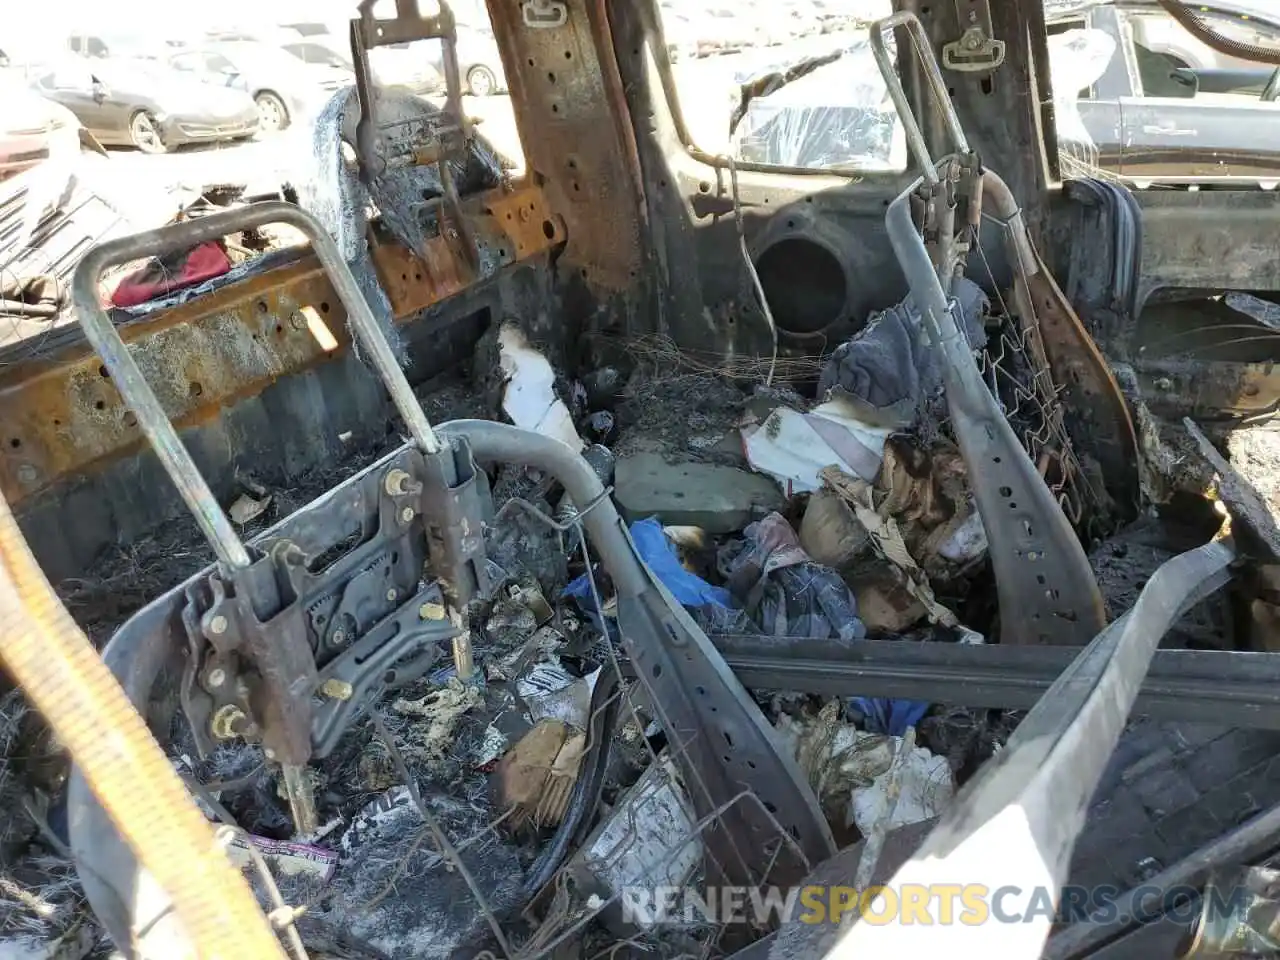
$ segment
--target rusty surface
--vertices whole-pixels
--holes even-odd
[[[1237,419],[1269,413],[1280,407],[1280,365],[1273,362],[1250,363],[1176,358],[1143,361],[1135,366],[1144,399],[1152,412],[1160,416],[1177,417],[1187,415],[1200,420]]]
[[[1039,270],[1029,278],[1027,294],[1034,306],[1046,355],[1056,382],[1062,385],[1062,400],[1073,416],[1072,439],[1080,454],[1088,455],[1101,466],[1108,492],[1123,514],[1136,509],[1139,496],[1137,436],[1125,400],[1106,360],[1064,296],[1037,252],[1036,259]]]
[[[643,261],[643,241],[639,214],[644,196],[636,194],[640,180],[621,127],[629,121],[610,96],[591,21],[592,0],[567,0],[567,23],[554,29],[528,29],[523,22],[521,5],[490,0],[487,4],[498,43],[529,170],[544,184],[549,200],[564,216],[569,239],[562,260],[590,284],[618,292],[633,286]]]
[[[198,299],[119,327],[164,408],[180,427],[200,423],[241,398],[256,395],[275,380],[313,366],[350,344],[344,309],[314,257],[305,253],[298,261],[230,284]],[[0,369],[0,486],[11,505],[106,458],[126,452],[143,440],[135,420],[89,346],[81,341],[52,354]],[[551,211],[539,188],[527,186],[487,193],[469,202],[476,231],[494,249],[493,269],[545,251],[566,238],[563,220]],[[420,259],[394,244],[376,245],[375,262],[398,319],[403,320],[473,284],[476,278],[457,243],[436,237]]]

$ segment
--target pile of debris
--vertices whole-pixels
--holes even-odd
[[[607,944],[639,936],[705,946],[721,934],[704,923],[675,928],[618,899],[638,886],[696,887],[705,880],[700,825],[673,758],[679,750],[629,672],[619,640],[612,587],[572,521],[580,510],[549,476],[503,467],[494,483],[496,516],[486,534],[490,573],[502,586],[493,600],[470,614],[477,675],[465,682],[446,666],[376,701],[328,757],[310,768],[321,828],[295,836],[282,782],[257,746],[230,740],[201,760],[182,718],[172,720],[170,753],[209,817],[236,825],[247,869],[250,845],[264,858],[309,950],[315,955],[438,957],[496,942],[509,954],[536,955],[574,937]],[[498,329],[499,410],[487,410],[457,385],[421,399],[434,416],[494,414],[578,449],[612,491],[638,551],[656,577],[713,638],[752,635],[780,645],[804,638],[983,641],[958,615],[984,565],[985,543],[958,452],[932,419],[941,389],[935,370],[922,361],[887,395],[883,373],[867,377],[861,394],[854,371],[885,349],[868,345],[896,321],[886,314],[829,361],[823,400],[815,406],[786,388],[743,389],[701,374],[696,390],[714,399],[673,424],[669,379],[605,367],[573,381],[558,374],[516,323]],[[836,699],[760,690],[756,698],[810,783],[838,839],[850,843],[880,824],[933,819],[1009,729],[991,735],[985,716],[920,702],[861,697],[855,691]],[[208,561],[193,531],[178,524],[155,544],[170,561],[185,542],[189,563],[160,565],[135,552],[103,576],[105,591],[84,583],[63,585],[71,608],[101,641],[137,607]],[[79,900],[47,908],[19,907],[5,937],[41,930],[40,942],[63,944],[44,956],[83,956],[101,938]],[[302,505],[311,490],[270,491],[248,481],[230,513],[250,532]],[[36,817],[12,876],[66,852],[60,801]],[[381,451],[369,450],[342,469],[369,462]],[[316,494],[335,480],[317,476]],[[140,576],[146,589],[121,589]],[[56,798],[59,779],[43,785]]]

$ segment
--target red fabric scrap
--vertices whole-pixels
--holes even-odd
[[[231,263],[221,244],[215,240],[198,245],[187,252],[151,259],[142,267],[122,279],[110,299],[111,305],[118,307],[132,307],[222,275],[230,271]]]

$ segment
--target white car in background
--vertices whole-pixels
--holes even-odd
[[[369,61],[375,82],[384,87],[404,89],[416,94],[432,94],[444,90],[444,79],[436,64],[439,41],[418,41],[413,43],[401,43],[369,50]],[[343,26],[315,21],[284,24],[280,27],[293,35],[276,39],[283,49],[307,63],[341,65],[344,69],[354,72],[347,29]]]

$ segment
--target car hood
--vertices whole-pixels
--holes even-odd
[[[11,88],[5,84],[0,93],[3,98],[3,106],[0,110],[0,134],[34,133],[48,131],[62,126],[74,127],[79,123],[71,112],[64,107],[49,100],[32,91],[19,87]]]

